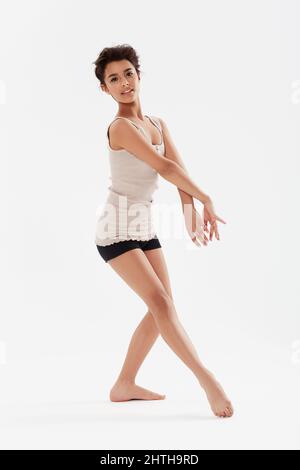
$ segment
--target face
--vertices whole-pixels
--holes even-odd
[[[139,90],[139,84],[140,80],[135,68],[132,63],[124,59],[124,60],[109,62],[106,67],[104,79],[105,81],[105,85],[101,85],[102,90],[111,95],[115,99],[119,102],[127,103],[134,100],[138,94]],[[133,92],[123,93],[127,91],[133,89]]]

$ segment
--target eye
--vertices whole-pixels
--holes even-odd
[[[118,78],[114,77],[109,81],[112,82],[113,82],[117,80],[117,79]],[[133,71],[129,71],[128,73],[127,71],[127,76],[129,74],[133,75]]]

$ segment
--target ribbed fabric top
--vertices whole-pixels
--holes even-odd
[[[104,246],[124,240],[148,240],[156,235],[152,222],[151,206],[153,201],[153,193],[158,187],[158,173],[148,164],[131,153],[124,149],[115,150],[110,147],[109,140],[109,128],[112,123],[108,127],[107,134],[111,175],[111,183],[108,189],[108,194],[104,208],[97,222],[95,241],[97,245]],[[152,144],[156,151],[163,155],[164,153],[164,144],[161,126],[159,121],[152,117],[146,116],[158,129],[161,136],[160,144]],[[118,117],[115,119],[127,119],[148,138],[143,128],[127,118]],[[137,207],[136,203],[141,203],[143,207],[141,211],[136,212]]]
[[[145,200],[151,202],[153,193],[158,187],[157,181],[158,179],[158,173],[149,165],[124,149],[119,150],[115,150],[110,147],[109,141],[108,128],[107,132],[109,155],[111,175],[111,184],[108,189],[119,194],[127,195],[130,199],[138,201],[143,201]],[[163,148],[163,138],[160,123],[159,124],[152,118],[145,116],[159,129],[161,136],[161,140],[159,144],[152,144],[158,152]],[[144,129],[132,121],[126,118],[117,117],[116,119],[127,119],[146,135]]]

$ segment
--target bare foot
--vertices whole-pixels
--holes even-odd
[[[133,400],[160,400],[165,398],[165,395],[162,395],[141,387],[132,382],[118,381],[113,387],[110,392],[110,400],[114,402],[126,401]]]
[[[221,385],[210,371],[206,370],[205,378],[202,379],[200,383],[204,390],[206,394],[212,410],[215,415],[219,417],[230,417],[233,415],[234,411],[233,407],[230,401],[226,395]]]

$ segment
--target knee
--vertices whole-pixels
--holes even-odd
[[[174,313],[174,306],[172,297],[165,291],[159,292],[154,292],[149,300],[148,307],[152,314],[157,318],[171,318]]]

